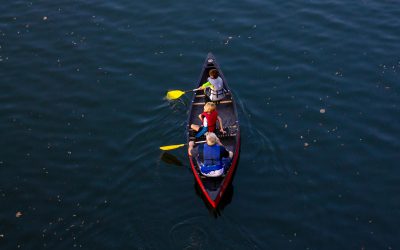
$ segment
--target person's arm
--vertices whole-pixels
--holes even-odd
[[[209,82],[204,83],[203,85],[196,89],[194,89],[194,91],[206,89],[205,88],[211,87],[213,85]]]
[[[198,116],[202,123],[203,123],[203,117],[201,113],[199,116]]]
[[[223,147],[222,146],[221,151],[220,153],[222,158],[228,158],[228,156],[231,160],[233,157],[233,152],[231,151],[227,151],[225,147]]]
[[[225,131],[224,130],[222,124],[222,120],[219,115],[218,117],[217,115],[217,118],[219,122],[220,132],[225,133],[227,132]]]
[[[204,83],[201,87],[203,89],[214,86],[209,82]]]
[[[192,152],[191,152],[194,146],[194,142],[192,141],[190,141],[188,147],[188,152],[189,156],[192,156]]]

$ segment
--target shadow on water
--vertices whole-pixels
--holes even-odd
[[[218,208],[213,208],[206,199],[202,193],[200,188],[194,179],[194,187],[196,195],[200,197],[203,201],[205,207],[209,210],[210,214],[216,218],[220,216],[222,216],[222,211],[231,203],[233,196],[233,185],[231,184],[227,187],[220,202],[217,207]]]
[[[179,166],[184,166],[184,164],[175,156],[169,153],[165,152],[163,152],[163,154],[161,156],[161,160],[164,162],[168,164]]]

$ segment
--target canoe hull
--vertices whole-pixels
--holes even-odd
[[[202,71],[196,86],[197,88],[207,81],[208,73],[210,69],[216,68],[224,83],[224,87],[227,91],[225,98],[215,103],[217,104],[217,110],[219,115],[222,119],[224,128],[229,131],[226,134],[216,133],[225,147],[234,153],[231,164],[231,165],[223,177],[206,177],[200,174],[198,164],[194,157],[189,156],[189,160],[194,177],[199,189],[207,202],[213,209],[217,208],[227,189],[231,184],[238,165],[240,153],[240,129],[236,107],[236,105],[229,87],[223,74],[213,55],[209,53],[204,63]],[[195,131],[191,131],[190,124],[196,124],[200,125],[200,120],[198,119],[198,115],[203,112],[204,105],[207,101],[203,91],[198,91],[193,94],[187,125],[187,141],[200,141],[205,139],[204,136],[197,138],[194,137]]]

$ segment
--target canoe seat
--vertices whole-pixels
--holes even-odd
[[[216,102],[218,104],[225,104],[232,103],[232,100],[224,100]]]
[[[219,132],[216,134],[218,138],[234,137],[236,137],[236,133],[227,133],[223,134]]]
[[[220,101],[214,101],[214,103],[218,105],[219,104],[228,104],[232,103],[232,100],[224,100]],[[193,102],[192,104],[196,106],[199,105],[205,105],[205,102]]]
[[[218,138],[235,137],[237,133],[237,126],[235,125],[230,125],[232,126],[228,126],[224,127],[224,129],[226,132],[227,133],[222,133],[218,130],[215,131],[215,135],[216,134]],[[195,135],[197,134],[197,131],[196,131],[191,128],[188,129],[190,139],[196,139]],[[201,140],[205,140],[205,135],[202,136],[198,138],[197,139]]]
[[[196,94],[195,98],[196,96],[196,98],[205,97],[205,94]],[[228,92],[224,95],[226,96],[230,96],[231,94],[232,93]],[[203,93],[202,91],[201,93]]]
[[[205,102],[193,102],[192,104],[196,106],[199,105],[205,105]]]

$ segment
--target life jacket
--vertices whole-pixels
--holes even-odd
[[[212,87],[210,87],[207,93],[211,101],[217,101],[223,99],[225,96],[225,92],[223,86],[223,81],[221,77],[217,77],[216,79],[209,77],[207,80],[211,83]]]
[[[220,145],[216,144],[212,146],[210,146],[206,144],[204,144],[203,153],[204,162],[200,165],[200,172],[204,175],[210,177],[216,177],[221,176],[224,172],[224,168],[222,162],[220,158]]]
[[[203,116],[207,119],[207,122],[208,132],[214,132],[216,127],[216,123],[218,115],[218,112],[215,110],[210,113],[210,114],[206,112],[203,112],[202,115]]]

